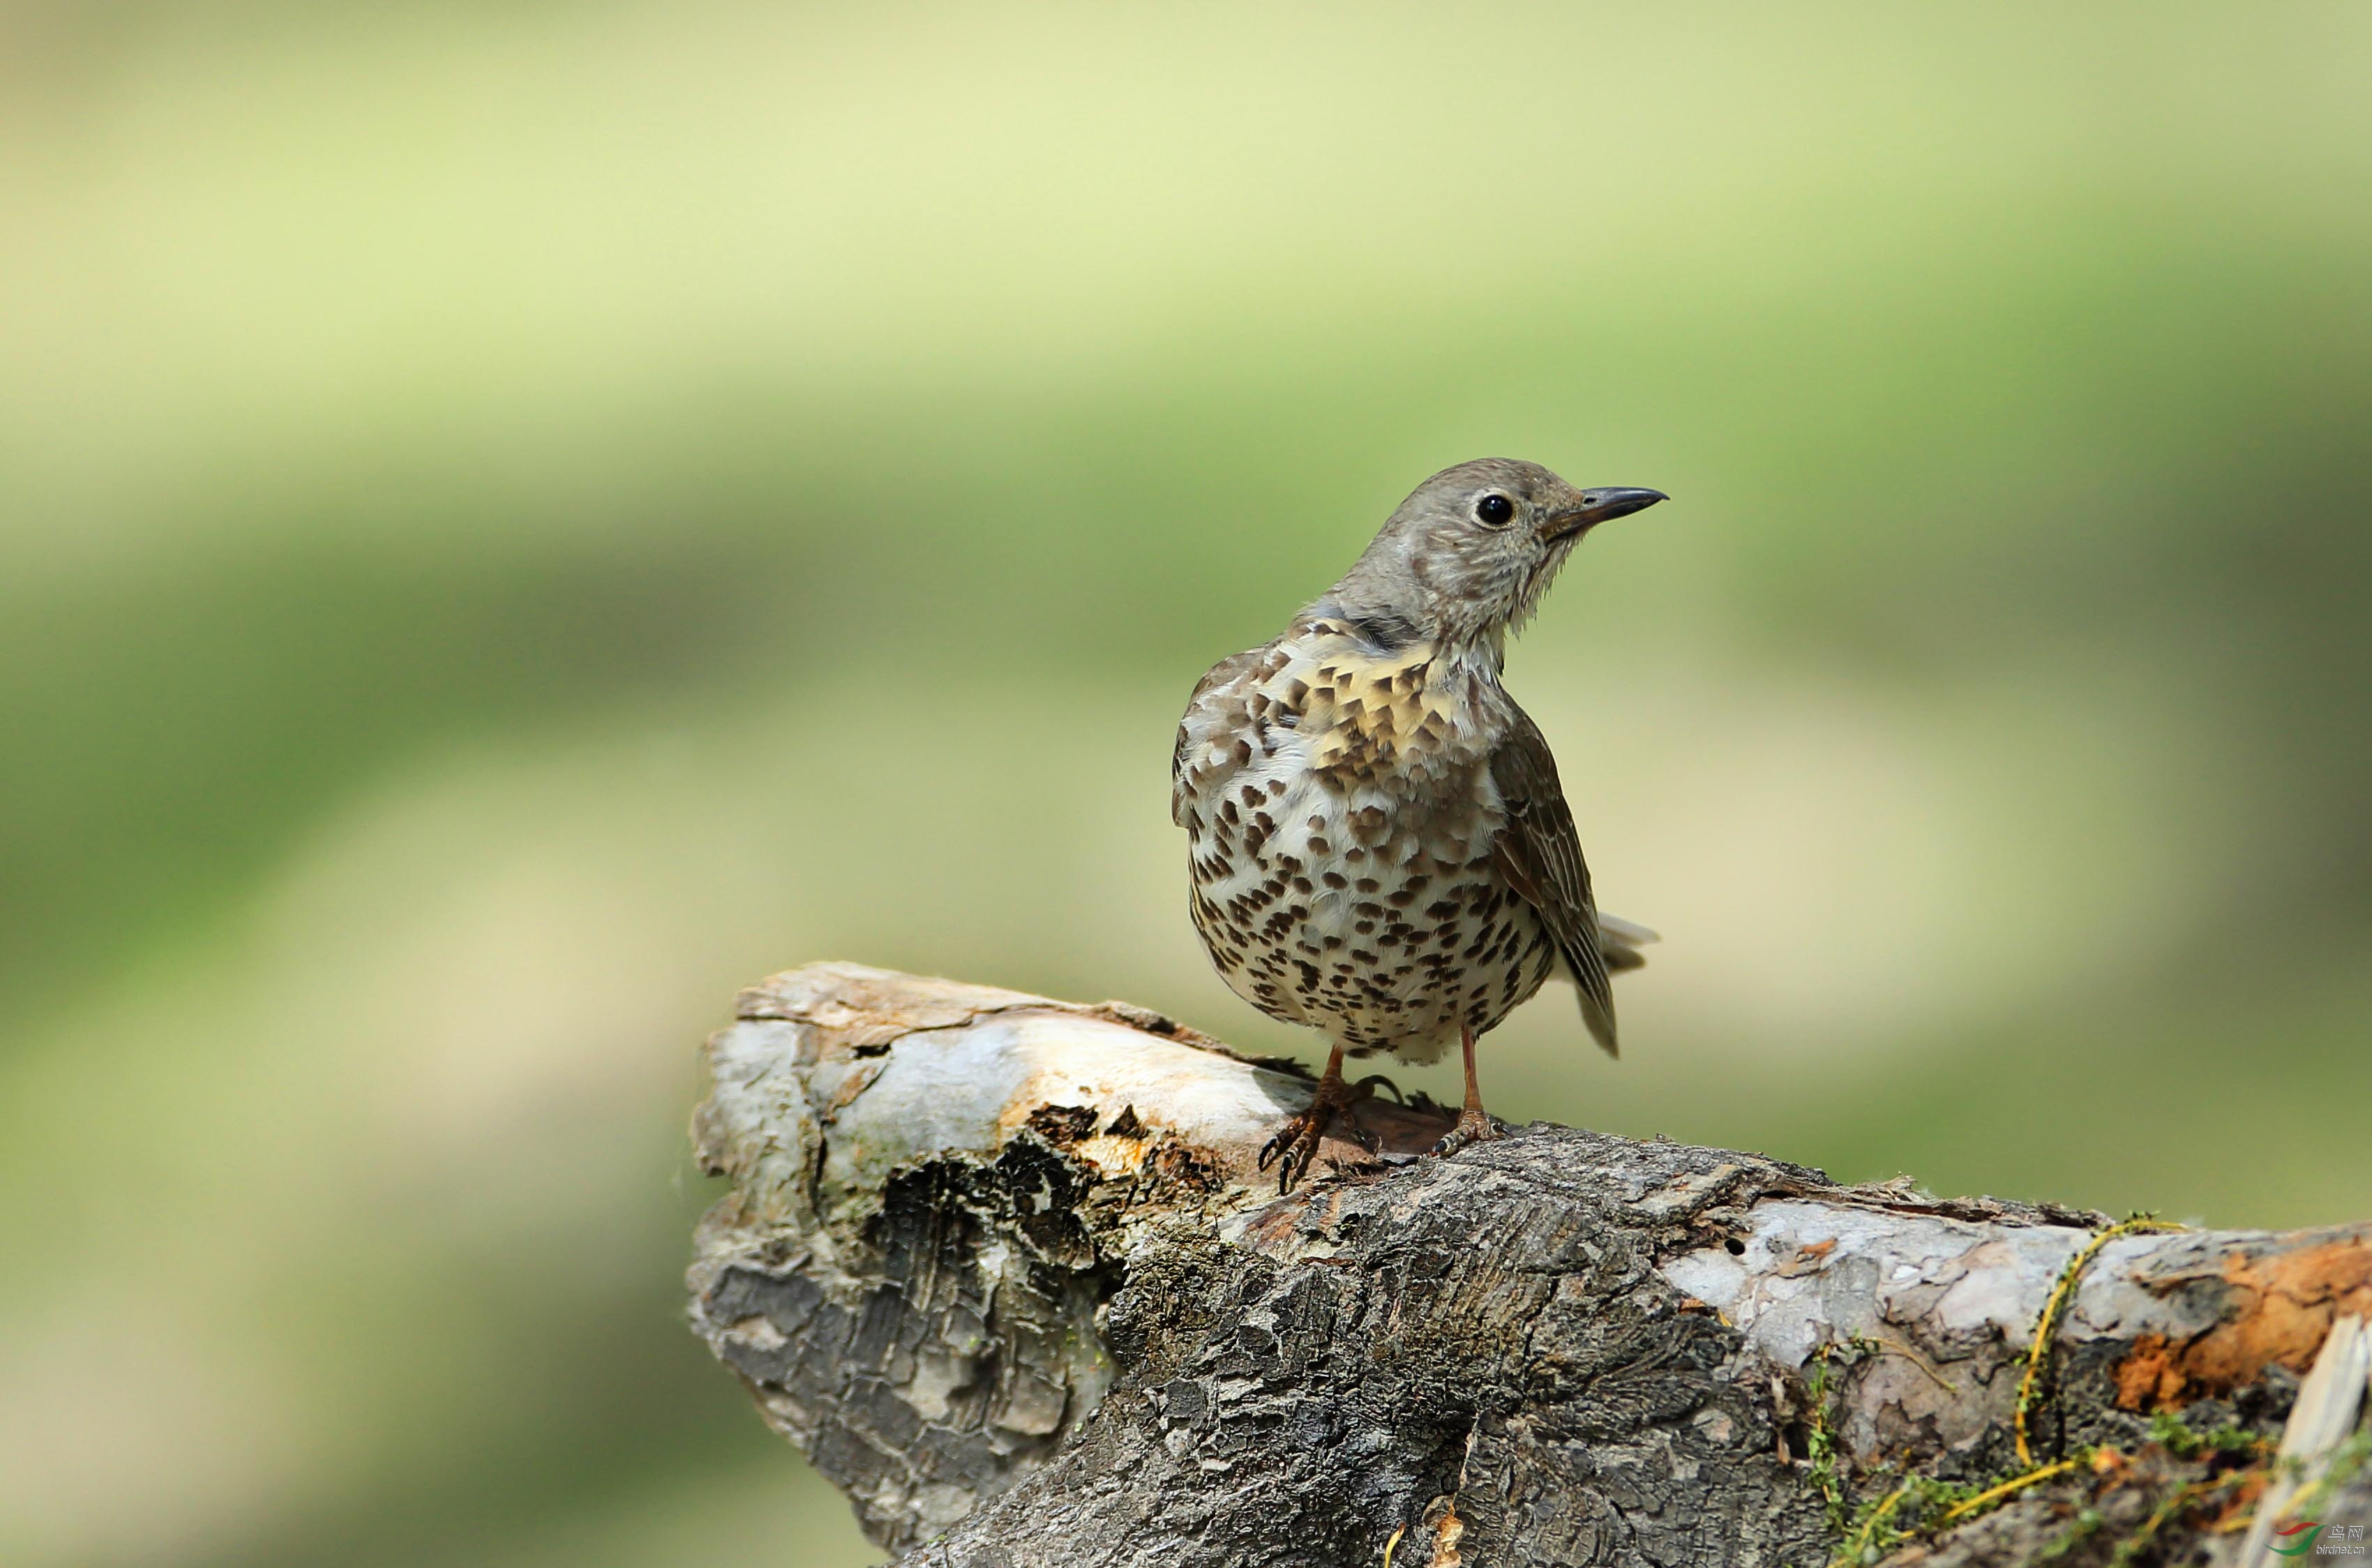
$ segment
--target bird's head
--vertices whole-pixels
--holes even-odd
[[[1349,574],[1320,602],[1320,609],[1370,624],[1401,627],[1424,640],[1496,652],[1507,633],[1524,623],[1575,545],[1595,524],[1638,511],[1668,498],[1657,490],[1627,487],[1576,488],[1544,467],[1525,461],[1488,459],[1462,463],[1429,477],[1398,507]]]

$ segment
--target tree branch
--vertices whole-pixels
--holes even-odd
[[[689,1280],[693,1324],[778,1428],[850,1495],[869,1535],[915,1563],[1064,1568],[1245,1563],[2019,1563],[2055,1548],[2068,1564],[2231,1560],[2253,1500],[2286,1474],[2271,1455],[2306,1373],[2346,1318],[2372,1313],[2372,1225],[2289,1234],[2110,1228],[2105,1216],[1987,1200],[1935,1200],[1904,1183],[1852,1187],[1763,1156],[1537,1125],[1443,1159],[1421,1156],[1450,1119],[1430,1104],[1361,1108],[1377,1153],[1331,1138],[1311,1180],[1281,1198],[1256,1152],[1310,1086],[1293,1063],[1250,1060],[1157,1016],[834,964],[779,974],[742,996],[738,1021],[709,1042],[714,1090],[694,1121],[703,1163],[734,1185],[701,1224]],[[2372,1525],[2360,1423],[2364,1372],[2322,1376],[2313,1452],[2285,1472],[2323,1518]]]

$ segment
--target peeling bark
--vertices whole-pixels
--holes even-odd
[[[760,984],[708,1048],[715,1089],[694,1121],[703,1162],[734,1185],[701,1224],[689,1280],[694,1325],[775,1425],[849,1494],[868,1534],[913,1564],[1062,1568],[1294,1563],[1572,1563],[2027,1562],[2232,1562],[2250,1504],[2279,1473],[2269,1448],[2335,1322],[2372,1314],[2372,1225],[2319,1231],[2120,1234],[2068,1275],[2106,1216],[1988,1200],[1936,1200],[1904,1184],[1853,1187],[1764,1156],[1536,1125],[1444,1159],[1420,1156],[1451,1120],[1438,1107],[1371,1102],[1358,1112],[1376,1151],[1330,1138],[1312,1180],[1280,1198],[1256,1151],[1310,1086],[1293,1063],[1250,1060],[1156,1016],[840,965],[813,965]],[[2372,1526],[2372,1488],[2346,1437],[2312,1502],[2332,1519]],[[2029,1459],[2016,1452],[2020,1385],[2037,1320],[2067,1285],[2028,1398]]]

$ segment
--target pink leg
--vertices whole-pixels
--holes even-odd
[[[1461,1024],[1461,1040],[1465,1081],[1465,1103],[1456,1124],[1436,1144],[1435,1152],[1441,1155],[1452,1154],[1470,1144],[1497,1137],[1500,1133],[1482,1106],[1475,1062],[1476,1037],[1471,1026]]]

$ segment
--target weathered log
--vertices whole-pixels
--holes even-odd
[[[1361,1108],[1373,1149],[1331,1138],[1312,1179],[1281,1197],[1257,1150],[1310,1086],[1294,1063],[1248,1059],[1160,1016],[843,965],[811,965],[756,986],[708,1048],[715,1088],[694,1121],[701,1159],[733,1186],[701,1224],[689,1280],[693,1324],[781,1431],[850,1496],[867,1533],[912,1563],[1064,1568],[1206,1564],[1566,1563],[1940,1563],[2233,1562],[2265,1487],[2288,1487],[2285,1516],[2372,1526],[2360,1367],[2318,1370],[2311,1451],[2293,1464],[2272,1454],[2306,1373],[2372,1308],[2372,1225],[2286,1234],[2145,1228],[2066,1209],[1832,1183],[1818,1171],[1755,1156],[1534,1124],[1443,1159],[1423,1155],[1450,1119],[1428,1102]]]

